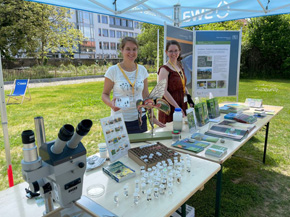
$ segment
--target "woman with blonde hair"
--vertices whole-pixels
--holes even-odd
[[[147,119],[144,111],[142,115],[142,125],[140,128],[138,125],[138,112],[136,106],[136,101],[139,99],[143,99],[147,98],[149,94],[148,87],[148,73],[145,67],[141,65],[134,63],[137,57],[138,51],[138,44],[135,38],[129,37],[125,37],[120,44],[120,48],[123,58],[122,62],[110,67],[105,74],[105,79],[103,92],[102,99],[106,105],[108,105],[111,109],[111,114],[113,115],[118,113],[122,113],[124,118],[126,127],[129,134],[132,133],[141,133],[147,131]],[[116,106],[116,99],[120,99],[122,98],[129,99],[129,106],[124,108],[120,108]],[[154,118],[154,123],[161,127],[166,126]],[[110,99],[110,94],[113,89],[113,100]]]

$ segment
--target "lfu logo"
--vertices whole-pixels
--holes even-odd
[[[17,85],[26,85],[26,82],[17,82]]]
[[[183,12],[183,22],[187,22],[205,19],[208,20],[213,19],[215,16],[220,19],[223,19],[229,15],[229,11],[230,7],[226,1],[220,1],[220,2],[215,10],[211,9],[198,9],[194,11],[192,10]],[[218,9],[221,8],[220,10]]]

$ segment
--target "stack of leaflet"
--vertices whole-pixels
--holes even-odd
[[[234,104],[234,103],[232,104],[227,104],[221,107],[220,108],[220,112],[228,114],[229,113],[241,113],[245,110],[248,110],[249,108],[249,106],[247,106],[239,104]]]
[[[227,152],[227,147],[225,147],[217,145],[212,145],[212,146],[208,148],[205,152],[206,155],[209,155],[220,158],[226,154]]]
[[[247,131],[249,133],[257,126],[254,124],[249,124],[237,122],[233,120],[224,120],[217,125],[222,126],[234,128]]]
[[[238,122],[249,124],[252,124],[256,122],[257,121],[257,117],[245,114],[241,113],[243,114],[238,114],[238,115],[234,117],[234,121],[235,120]]]
[[[235,140],[240,141],[248,134],[248,130],[244,130],[232,127],[220,125],[214,125],[206,132],[204,133],[207,135],[214,136],[222,138],[227,138]]]
[[[225,119],[234,120],[234,119],[237,115],[239,113],[229,113],[225,115],[224,118]]]
[[[195,153],[198,153],[204,150],[204,148],[205,148],[210,145],[210,143],[199,141],[198,141],[194,139],[186,138],[187,139],[180,140],[171,145],[174,147],[179,148],[185,150],[191,151]]]

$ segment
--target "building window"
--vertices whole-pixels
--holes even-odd
[[[110,17],[110,25],[115,25],[115,18],[114,17]]]
[[[111,58],[117,58],[117,57],[114,53],[113,55],[112,53]]]
[[[127,24],[127,20],[126,19],[122,19],[122,26],[127,27],[128,25]]]
[[[98,35],[101,36],[102,36],[101,29],[100,27],[98,30]]]
[[[102,15],[102,23],[107,24],[108,24],[108,17],[104,15]]]
[[[133,28],[133,21],[129,20],[128,21],[128,27]]]
[[[103,42],[104,50],[109,50],[109,42]]]
[[[109,37],[108,33],[108,29],[102,29],[103,35],[103,37]]]
[[[133,32],[129,32],[129,37],[133,37]]]
[[[121,19],[119,18],[115,18],[115,25],[120,26],[121,26]]]
[[[119,51],[120,47],[120,43],[117,43],[117,48]]]
[[[123,32],[123,37],[127,37],[128,36],[128,32]]]
[[[99,49],[102,49],[102,42],[99,42]]]
[[[121,31],[117,31],[117,38],[122,38],[122,32]]]
[[[101,23],[101,18],[99,14],[98,17],[98,23]]]
[[[116,50],[116,43],[112,42],[111,41],[110,46],[111,50]]]
[[[135,36],[133,37],[137,38],[138,34],[139,33],[134,33]]]
[[[115,38],[115,30],[110,30],[110,37]]]
[[[139,27],[138,23],[139,24],[138,22],[134,22],[134,28],[137,29],[138,29],[138,25]]]

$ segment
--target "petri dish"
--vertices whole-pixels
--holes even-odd
[[[89,186],[87,189],[87,195],[91,197],[95,197],[94,198],[102,196],[105,192],[105,186],[101,184],[96,184]]]

